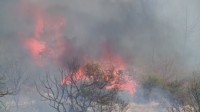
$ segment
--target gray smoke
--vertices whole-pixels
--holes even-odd
[[[200,18],[199,12],[200,0],[118,0],[51,0],[28,0],[28,3],[41,7],[50,15],[62,15],[66,21],[66,26],[63,32],[64,36],[63,37],[75,47],[74,55],[81,57],[84,54],[88,54],[97,58],[104,44],[107,43],[112,52],[122,55],[129,64],[138,67],[138,68],[143,67],[146,69],[150,69],[160,67],[167,67],[162,63],[172,62],[174,67],[181,73],[177,76],[181,78],[188,75],[186,73],[199,68],[200,60],[199,44],[200,40],[199,35],[200,26],[199,22]],[[32,59],[27,51],[21,42],[22,38],[27,37],[33,34],[34,23],[30,13],[28,17],[24,13],[20,0],[0,0],[0,66],[8,65],[13,62],[18,63],[18,66],[26,67],[26,72],[29,79],[38,79],[44,71],[49,70],[48,67],[44,70],[35,66]],[[61,59],[63,61],[70,56],[66,53]]]

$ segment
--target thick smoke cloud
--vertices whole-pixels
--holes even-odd
[[[63,31],[65,39],[76,48],[73,54],[79,56],[87,54],[93,57],[98,57],[106,42],[114,53],[122,55],[130,65],[148,68],[150,67],[152,63],[158,65],[167,60],[171,60],[181,70],[190,71],[198,67],[200,61],[198,57],[200,56],[199,50],[200,32],[199,34],[200,24],[197,22],[200,20],[199,9],[200,1],[198,0],[122,0],[56,0],[28,0],[27,4],[41,7],[50,15],[58,16],[62,15],[66,21],[66,25]],[[21,39],[33,34],[34,23],[31,17],[31,12],[28,17],[25,13],[29,12],[23,8],[23,0],[0,0],[0,62],[2,66],[13,61],[20,63],[20,66],[25,66],[29,68],[30,77],[40,77],[38,68],[30,61],[32,60],[27,51],[22,43]],[[64,54],[61,61],[64,61],[70,55]]]
[[[149,63],[153,55],[160,57],[173,57],[187,65],[185,66],[198,64],[198,61],[194,61],[199,54],[196,52],[198,36],[198,6],[199,2],[194,0],[192,2],[184,1],[163,1],[151,0],[153,1],[137,0],[131,1],[127,0],[123,1],[115,0],[105,0],[101,1],[97,0],[93,1],[89,0],[83,1],[69,1],[71,0],[63,1],[59,1],[45,0],[41,1],[35,0],[29,0],[30,4],[34,4],[39,7],[41,7],[47,12],[52,15],[61,15],[65,17],[66,21],[65,38],[69,38],[73,39],[78,47],[82,48],[85,52],[98,53],[103,42],[108,41],[113,50],[124,55],[132,61],[136,63]],[[12,53],[16,54],[21,49],[15,49],[23,46],[19,45],[19,39],[24,36],[32,33],[34,24],[32,20],[25,16],[21,7],[21,1],[2,1],[1,5],[1,40],[3,49],[9,48],[3,46],[12,44],[19,47],[10,48],[6,51],[13,49]],[[186,26],[188,25],[187,38],[186,46],[185,41]],[[186,13],[187,15],[187,25],[186,24]],[[10,54],[8,52],[3,54]]]

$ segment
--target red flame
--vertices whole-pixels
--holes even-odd
[[[61,29],[63,28],[64,24],[65,23],[63,18],[61,17],[53,17],[44,13],[44,11],[40,8],[36,6],[32,5],[30,5],[29,10],[31,9],[31,11],[29,12],[33,13],[33,17],[35,25],[34,28],[33,35],[29,38],[24,39],[25,44],[32,56],[36,63],[40,65],[43,65],[42,60],[43,58],[47,58],[48,57],[56,62],[61,54],[64,52],[64,48],[65,48],[64,44],[62,40],[62,36]],[[23,3],[26,4],[27,6],[27,3]],[[24,0],[23,2],[25,2]],[[27,8],[26,6],[25,8]]]
[[[38,40],[31,38],[32,39],[27,39],[26,38],[25,43],[27,47],[30,51],[37,64],[41,65],[40,64],[40,60],[41,61],[40,55],[45,51],[46,47],[45,43],[43,42],[38,41]]]
[[[65,24],[64,18],[60,17],[53,17],[44,13],[45,12],[36,6],[35,6],[37,9],[31,7],[34,16],[33,18],[35,24],[33,34],[31,38],[25,39],[25,45],[28,49],[36,63],[39,63],[39,65],[42,65],[42,59],[47,57],[48,56],[52,60],[56,62],[60,62],[57,60],[62,56],[64,52],[69,52],[73,51],[71,44],[66,45],[64,44],[61,31]],[[120,73],[120,71],[126,71],[127,68],[124,59],[119,55],[116,54],[118,53],[113,53],[109,46],[107,46],[108,44],[103,48],[103,50],[100,58],[92,62],[94,62],[100,65],[102,70],[102,76],[101,76],[104,80],[109,81],[108,85],[105,86],[106,89],[111,89],[115,88],[124,91],[124,90],[129,92],[132,96],[135,92],[135,82],[130,76],[128,73]],[[90,80],[84,71],[84,66],[81,66],[73,76],[74,81],[86,80]],[[66,84],[68,85],[72,83],[68,74],[61,82],[62,84]],[[112,69],[112,79],[109,78],[111,74],[106,71],[110,69]],[[85,60],[86,65],[90,61],[86,60]],[[82,58],[85,59],[85,57]]]
[[[110,81],[109,82],[105,87],[107,89],[112,89],[116,88],[116,89],[129,92],[133,96],[136,91],[135,89],[136,83],[127,71],[126,68],[127,70],[125,63],[122,58],[118,56],[113,54],[114,53],[110,53],[112,57],[112,59],[108,59],[106,56],[104,59],[105,54],[103,54],[102,58],[98,60],[92,61],[93,62],[96,64],[100,65],[101,69],[101,75],[100,77],[106,81]],[[84,80],[93,80],[88,77],[89,74],[85,73],[84,68],[84,66],[82,66],[72,75],[73,77],[73,82]],[[67,75],[70,73],[67,73],[67,74],[63,81],[60,83],[70,85],[72,82],[70,75]],[[87,61],[84,63],[88,64],[87,63],[91,61]],[[108,70],[112,70],[113,71],[108,71]],[[112,76],[110,75],[111,73],[112,75]],[[113,78],[110,78],[111,77]]]
[[[135,89],[136,83],[129,75],[124,73],[120,73],[120,71],[122,71],[125,69],[121,69],[115,68],[112,72],[112,78],[110,78],[110,73],[103,69],[103,72],[100,77],[102,77],[103,80],[108,81],[109,81],[108,85],[105,86],[106,89],[113,89],[115,88],[120,90],[129,92],[131,95],[135,95],[134,94],[136,90]],[[70,73],[67,73],[67,74],[63,81],[60,83],[70,85],[71,83],[83,80],[87,81],[90,80],[90,79],[84,71],[84,66],[83,66],[79,68],[77,72],[74,72],[76,73],[71,76],[73,76],[73,81],[72,81],[70,76],[72,75],[68,75]],[[100,65],[103,66],[105,65]],[[109,69],[108,67],[107,69]]]

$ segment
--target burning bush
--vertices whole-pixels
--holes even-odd
[[[118,92],[122,90],[120,85],[126,84],[124,83],[127,81],[119,79],[121,74],[123,77],[123,74],[118,73],[117,77],[116,74],[113,69],[105,69],[107,70],[102,69],[101,65],[94,63],[89,63],[82,67],[80,66],[75,70],[68,70],[67,75],[62,70],[61,75],[65,79],[61,81],[61,84],[57,78],[52,79],[49,75],[44,82],[43,80],[42,82],[43,86],[43,91],[39,90],[39,88],[38,87],[39,94],[51,103],[49,104],[59,112],[77,112],[96,111],[107,112],[113,110],[121,111],[124,110],[127,105],[122,99],[119,99]],[[115,85],[111,87],[113,88],[107,88],[112,85]]]

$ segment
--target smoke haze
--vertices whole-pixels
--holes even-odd
[[[200,54],[199,50],[200,46],[200,23],[199,25],[200,17],[199,12],[200,0],[119,0],[41,0],[0,0],[0,66],[10,66],[10,64],[14,62],[22,69],[24,73],[23,77],[28,77],[28,80],[37,79],[47,70],[53,71],[56,64],[50,61],[51,64],[46,67],[40,68],[32,61],[34,60],[23,43],[23,39],[27,39],[34,35],[34,30],[35,24],[34,17],[36,10],[40,10],[44,11],[46,15],[51,15],[47,17],[47,19],[54,17],[62,17],[65,22],[61,30],[63,41],[65,45],[64,53],[59,57],[59,61],[64,65],[66,60],[67,62],[74,57],[84,58],[82,56],[88,56],[94,58],[98,58],[104,48],[122,56],[128,64],[140,70],[145,71],[152,68],[161,67],[165,67],[164,62],[172,63],[178,73],[178,77],[182,78],[189,75],[185,74],[199,68],[200,60]],[[32,85],[34,81],[30,82],[26,81],[30,84],[24,83],[23,88],[29,87],[34,88]],[[25,94],[28,101],[32,95]],[[33,95],[34,97],[38,97],[37,95]]]

